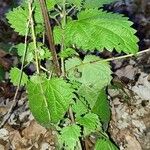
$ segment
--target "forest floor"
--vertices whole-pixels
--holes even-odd
[[[119,60],[112,61],[113,74],[114,78],[112,82],[113,86],[108,86],[108,91],[111,108],[112,115],[111,120],[109,127],[109,133],[113,141],[119,146],[120,150],[150,150],[150,82],[150,52],[145,53],[137,57]],[[18,101],[16,106],[11,114],[9,119],[4,126],[0,130],[0,150],[51,150],[55,149],[55,132],[47,130],[36,122],[29,109],[26,94],[24,89],[21,89],[20,92],[21,97]],[[4,115],[8,112],[13,102],[12,100],[15,92],[15,87],[12,86],[8,80],[8,74],[7,72],[11,66],[12,62],[17,65],[17,57],[9,55],[6,51],[6,49],[10,49],[9,45],[14,44],[22,40],[21,38],[8,27],[5,18],[4,20],[4,15],[9,9],[9,1],[0,2],[0,63],[6,71],[5,76],[6,80],[0,83],[0,122],[4,119]],[[138,29],[137,35],[140,39],[139,46],[141,51],[150,48],[150,2],[147,0],[143,1],[139,0],[134,0],[137,1],[133,3],[125,2],[119,2],[105,7],[106,10],[122,13],[129,17],[134,23],[134,28]]]

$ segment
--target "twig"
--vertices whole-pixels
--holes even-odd
[[[74,115],[73,114],[71,106],[69,108],[69,115],[72,123],[75,123]]]
[[[131,57],[135,56],[139,56],[141,54],[148,52],[150,52],[150,48],[147,49],[139,52],[138,52],[135,54],[130,54],[122,56],[109,58],[102,61],[110,61],[122,59]]]
[[[18,85],[13,99],[12,104],[7,113],[4,117],[0,125],[0,128],[2,128],[10,117],[13,110],[17,103],[17,98],[20,87],[22,77],[23,73],[24,64],[27,50],[27,39],[29,31],[29,26],[32,13],[30,14],[29,15],[29,19],[27,23],[26,29],[25,42],[24,52],[23,59],[21,67],[21,73],[19,79]],[[31,13],[33,11],[32,9]]]
[[[43,16],[45,24],[46,29],[46,33],[47,35],[50,48],[50,49],[52,53],[53,62],[55,67],[54,66],[57,75],[60,76],[61,73],[59,64],[56,52],[54,41],[52,31],[50,22],[48,14],[47,8],[45,4],[45,1],[43,0],[39,0]]]
[[[136,56],[138,56],[144,53],[149,52],[150,52],[150,48],[147,49],[139,52],[138,52],[135,54],[130,54],[122,56],[109,58],[108,59],[98,60],[93,61],[85,63],[80,64],[73,67],[67,70],[67,72],[71,70],[76,68],[77,67],[85,65],[90,63],[90,64],[98,62],[107,62],[111,61],[118,60],[131,57]]]

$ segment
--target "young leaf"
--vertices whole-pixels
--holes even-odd
[[[73,111],[74,113],[75,111],[76,116],[80,116],[87,113],[88,111],[88,107],[86,103],[83,98],[79,98],[81,99],[77,99],[75,103],[74,103],[72,107]]]
[[[51,59],[51,54],[49,50],[47,49],[49,48],[44,47],[42,43],[38,42],[37,45],[37,50],[39,53],[39,59],[43,60],[48,58]],[[27,63],[33,62],[34,60],[34,55],[35,49],[34,51],[35,47],[34,49],[34,43],[32,42],[30,43],[28,43],[27,47],[26,58],[27,59],[25,59]],[[18,55],[22,57],[21,59],[23,59],[24,54],[24,50],[25,44],[23,43],[21,43],[15,46],[17,49]]]
[[[17,86],[19,83],[19,79],[21,74],[21,70],[15,67],[13,68],[11,68],[9,75],[9,77],[11,81],[13,84],[13,85]],[[28,80],[28,76],[23,72],[21,81],[20,85],[25,86],[23,85],[27,84]]]
[[[28,44],[27,48],[26,57],[26,62],[28,63],[34,60],[34,56],[33,52],[34,52],[33,44]],[[22,60],[24,55],[25,45],[24,43],[19,43],[19,44],[15,46],[17,50],[18,55],[21,57],[21,61]]]
[[[14,8],[11,12],[10,10],[7,14],[6,17],[7,18],[9,23],[10,23],[12,28],[21,35],[25,36],[26,32],[27,23],[29,19],[29,14],[28,5],[25,0],[25,2],[22,5],[17,7],[18,8]],[[35,26],[34,24],[36,35],[42,33],[44,30],[43,21],[43,17],[42,15],[40,6],[38,1],[34,1],[33,4],[34,9],[33,11],[33,15]]]
[[[135,53],[138,51],[138,47],[137,42],[138,42],[138,38],[134,35],[136,32],[135,30],[131,28],[132,22],[128,21],[129,20],[125,17],[120,16],[122,15],[116,14],[108,13],[101,10],[93,9],[87,9],[83,11],[81,11],[78,15],[78,20],[69,21],[65,29],[65,39],[67,44],[75,45],[77,48],[81,48],[84,50],[92,50],[96,49],[101,51],[105,48],[110,51],[111,51],[115,48],[117,52],[121,52],[122,51],[126,53]]]
[[[73,97],[73,89],[71,89],[70,84],[66,83],[63,79],[54,78],[49,80],[47,79],[42,79],[42,81],[41,83],[35,82],[34,83],[30,81],[27,85],[27,88],[29,100],[29,106],[36,120],[44,126],[48,127],[52,124],[50,123],[57,123],[61,120],[68,109],[69,105],[70,104]]]
[[[112,2],[117,1],[115,0],[85,0],[83,7],[86,8],[98,8],[103,6],[103,4],[111,3]]]
[[[63,51],[59,53],[59,55],[60,57],[65,59],[66,58],[71,57],[76,54],[76,51],[75,50],[71,48],[68,48]]]
[[[55,26],[53,31],[55,44],[61,44],[62,41],[63,29],[62,30],[59,26]],[[64,42],[65,42],[65,41],[64,40]]]
[[[95,149],[93,150],[119,150],[110,140],[106,139],[100,139],[96,142]]]
[[[67,2],[76,6],[79,8],[81,7],[81,4],[83,0],[67,0]]]
[[[71,150],[75,150],[74,149],[77,145],[78,140],[79,142],[79,137],[82,135],[80,134],[81,130],[80,127],[74,124],[66,127],[65,127],[61,130],[61,134],[60,137],[61,142],[65,144],[65,149]]]
[[[22,6],[18,6],[20,7],[15,8],[11,11],[8,12],[6,18],[7,16],[8,21],[13,29],[21,35],[25,35],[26,34],[26,30],[25,30],[27,25],[28,17],[29,16],[28,9],[23,9]]]
[[[87,86],[93,87],[98,87],[98,89],[100,89],[108,85],[110,82],[112,78],[111,76],[111,72],[109,64],[107,62],[103,62],[102,60],[95,56],[90,55],[85,57],[83,61],[78,58],[75,58],[69,59],[66,61],[66,65],[65,65],[68,77],[70,80],[74,80],[78,81],[84,85]]]
[[[86,114],[86,115],[82,117],[78,117],[76,121],[81,125],[83,126],[84,130],[84,136],[86,136],[92,133],[92,132],[96,132],[94,131],[99,130],[100,126],[100,121],[97,115],[93,113],[90,113]]]
[[[56,4],[61,2],[61,0],[46,0],[46,5],[48,10],[52,10]]]
[[[109,100],[108,102],[107,97],[105,89],[102,89],[100,92],[99,96],[98,94],[97,102],[96,100],[94,107],[93,105],[92,112],[96,114],[97,114],[102,122],[103,123],[108,124],[108,123],[110,120],[110,111]]]

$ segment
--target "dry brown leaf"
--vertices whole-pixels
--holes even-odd
[[[22,139],[20,134],[19,131],[15,130],[11,132],[10,131],[10,135],[9,139],[13,148],[14,149],[19,150],[20,149],[21,150],[21,141]]]
[[[125,138],[128,144],[126,146],[128,147],[124,150],[142,150],[140,143],[138,142],[136,138],[129,135],[126,135]]]
[[[40,136],[42,133],[44,135],[45,134],[47,130],[36,122],[35,120],[32,120],[29,126],[22,131],[22,135],[26,138],[29,139],[33,139],[33,140]]]

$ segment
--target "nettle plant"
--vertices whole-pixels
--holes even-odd
[[[89,136],[94,134],[96,138],[95,146],[94,150],[113,150],[118,149],[111,141],[107,133],[108,124],[111,116],[109,102],[107,99],[106,88],[110,83],[112,78],[111,73],[112,75],[111,67],[109,63],[109,59],[103,59],[92,54],[96,50],[103,53],[104,48],[111,52],[115,49],[119,53],[123,52],[129,54],[129,53],[136,54],[138,50],[138,39],[134,34],[137,32],[130,26],[134,23],[128,21],[128,18],[121,15],[107,12],[100,9],[104,3],[112,2],[113,0],[38,0],[40,1],[34,0],[31,1],[25,0],[20,6],[8,12],[6,16],[13,29],[21,35],[25,37],[25,42],[15,46],[17,49],[18,54],[21,58],[22,65],[21,68],[13,67],[10,71],[10,80],[16,87],[25,86],[28,96],[30,109],[37,122],[47,128],[53,128],[57,134],[58,143],[55,149],[76,150],[83,149],[87,144],[87,140]],[[23,71],[25,67],[30,66],[31,64],[35,66],[35,71],[32,75],[28,75]],[[45,45],[45,35],[46,33],[50,49]],[[47,18],[49,13],[51,19]],[[81,52],[83,54],[81,58]]]

